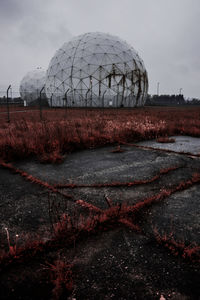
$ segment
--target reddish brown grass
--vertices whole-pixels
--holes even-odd
[[[62,193],[57,189],[53,186],[48,183],[41,180],[31,175],[26,172],[15,167],[10,163],[7,163],[1,160],[0,161],[0,166],[1,166],[8,169],[14,173],[18,174],[25,178],[26,180],[39,185],[50,190],[51,192],[60,194],[60,195],[64,196],[64,197],[69,199],[73,199],[74,198],[70,195],[69,195]]]
[[[53,297],[53,299],[61,299],[62,294],[66,297],[70,295],[73,289],[73,282],[72,265],[67,263],[60,259],[56,260],[53,264],[49,264],[47,265],[50,272],[52,284],[53,282],[54,286],[54,287],[52,291]]]
[[[111,150],[112,153],[122,153],[126,150],[124,148],[123,150],[119,144],[115,149]]]
[[[176,256],[180,256],[186,260],[190,261],[194,263],[200,262],[200,246],[194,245],[191,244],[191,245],[186,246],[185,242],[178,242],[173,239],[172,234],[168,236],[165,234],[161,236],[156,228],[154,230],[154,234],[157,242],[169,250],[172,254]]]
[[[175,141],[175,139],[174,138],[164,137],[160,137],[156,139],[156,142],[161,143],[174,143]]]
[[[7,159],[12,159],[36,156],[41,160],[45,162],[60,162],[64,153],[73,151],[79,149],[95,147],[116,143],[135,142],[143,140],[158,138],[164,136],[170,136],[180,134],[195,136],[200,136],[200,108],[155,108],[121,109],[93,109],[88,110],[80,109],[73,109],[47,110],[43,111],[43,121],[39,120],[39,111],[28,111],[24,113],[16,113],[11,115],[11,123],[9,124],[2,120],[0,121],[1,125],[0,134],[0,157]]]
[[[182,167],[180,166],[176,166],[174,167],[170,167],[165,169],[161,169],[158,173],[158,174],[149,179],[143,180],[137,180],[130,182],[113,182],[109,183],[93,184],[72,184],[74,183],[66,184],[55,184],[54,187],[57,188],[61,189],[62,188],[80,188],[89,187],[93,188],[112,187],[125,187],[125,186],[129,187],[151,183],[159,179],[161,176],[170,172],[178,169]]]

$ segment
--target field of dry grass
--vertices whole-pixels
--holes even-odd
[[[172,135],[181,135],[200,136],[200,107],[164,108],[156,108],[145,107],[147,108],[127,109],[58,109],[44,110],[42,113],[42,119],[41,121],[39,111],[16,112],[11,114],[11,123],[6,123],[6,117],[1,115],[0,124],[0,157],[4,159],[21,159],[32,156],[37,156],[41,161],[52,162],[61,162],[63,154],[81,149],[92,148],[110,144],[125,142],[133,142],[171,136]]]

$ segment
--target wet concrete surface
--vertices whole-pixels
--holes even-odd
[[[169,155],[165,153],[156,151],[151,151],[144,149],[140,149],[133,147],[124,146],[123,148],[124,152],[120,153],[112,153],[113,147],[108,147],[90,150],[86,150],[79,152],[73,153],[66,157],[63,163],[59,165],[45,164],[41,164],[36,161],[25,161],[16,163],[15,166],[42,180],[47,181],[52,184],[59,183],[84,183],[88,184],[97,183],[103,183],[115,181],[120,181],[124,182],[137,179],[140,180],[150,177],[157,173],[161,168],[164,169],[178,165],[184,165],[188,158],[184,158],[178,155]]]
[[[144,141],[137,144],[139,145],[146,146],[150,147],[155,148],[165,149],[180,152],[189,152],[195,154],[200,154],[200,138],[196,137],[184,136],[172,136],[169,138],[174,139],[175,139],[175,142],[173,143],[157,143],[156,140]]]
[[[68,299],[160,299],[162,293],[166,299],[198,299],[200,294],[199,281],[199,264],[187,262],[181,257],[174,256],[166,249],[156,242],[154,234],[155,227],[160,234],[171,234],[176,241],[184,241],[186,245],[195,244],[200,245],[200,200],[199,185],[195,185],[188,189],[175,193],[144,211],[139,224],[142,230],[141,234],[135,232],[129,228],[122,226],[90,236],[86,239],[81,241],[72,248],[64,248],[47,255],[47,259],[60,257],[73,264],[74,288],[72,294]],[[141,149],[133,147],[123,146],[124,153],[112,153],[113,147],[86,150],[68,155],[63,163],[59,165],[41,164],[34,160],[14,163],[16,167],[42,180],[52,184],[63,184],[68,183],[85,184],[121,182],[131,182],[135,180],[147,180],[158,174],[160,170],[174,167],[178,168],[162,175],[153,182],[129,187],[80,187],[59,189],[63,193],[68,193],[74,197],[70,200],[26,180],[17,174],[13,174],[8,170],[0,168],[1,205],[0,210],[1,228],[0,232],[1,248],[8,248],[5,227],[9,228],[11,243],[15,243],[15,234],[23,235],[30,234],[41,235],[43,239],[49,239],[52,229],[52,223],[56,222],[63,213],[74,214],[82,213],[83,208],[79,207],[74,200],[81,199],[102,209],[106,209],[109,207],[104,197],[109,197],[114,204],[125,203],[134,204],[158,193],[162,190],[175,187],[180,183],[191,179],[194,173],[200,172],[200,159],[193,157],[153,150]],[[0,284],[1,299],[20,299],[20,287],[23,287],[23,281],[19,285],[16,280],[11,280],[9,285]],[[1,282],[5,282],[9,276],[9,270],[0,276]],[[18,292],[13,295],[9,289],[12,284]],[[189,152],[197,153],[197,146],[189,148]],[[41,263],[36,267],[38,274],[42,274]],[[25,299],[36,299],[30,293]],[[26,265],[28,276],[32,277],[28,272],[29,264]],[[42,295],[39,299],[49,299]],[[161,144],[156,143],[156,148]],[[2,294],[2,288],[6,290]],[[167,144],[162,144],[165,148]]]

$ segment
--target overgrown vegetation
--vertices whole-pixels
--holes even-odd
[[[12,113],[10,124],[1,119],[0,137],[0,157],[8,160],[26,158],[24,157],[37,156],[41,161],[48,162],[61,162],[64,154],[73,151],[80,149],[97,147],[109,144],[138,141],[159,138],[165,138],[172,135],[180,135],[200,136],[200,108],[166,108],[110,109],[92,109],[88,110],[82,109],[49,110],[43,111],[43,117],[41,121],[39,111],[30,111],[19,113]]]

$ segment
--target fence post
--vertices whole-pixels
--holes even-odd
[[[40,107],[40,118],[42,121],[42,103],[41,105],[42,91],[44,90],[45,86],[44,85],[40,91],[39,105]]]
[[[7,89],[7,122],[10,123],[10,116],[9,103],[9,96],[8,98],[9,91],[11,87],[11,85],[9,85]]]
[[[68,90],[65,92],[63,100],[65,100],[65,106],[64,104],[65,110],[65,115],[67,112],[67,104],[68,100],[67,97],[67,93],[68,93],[70,89],[66,89]]]

